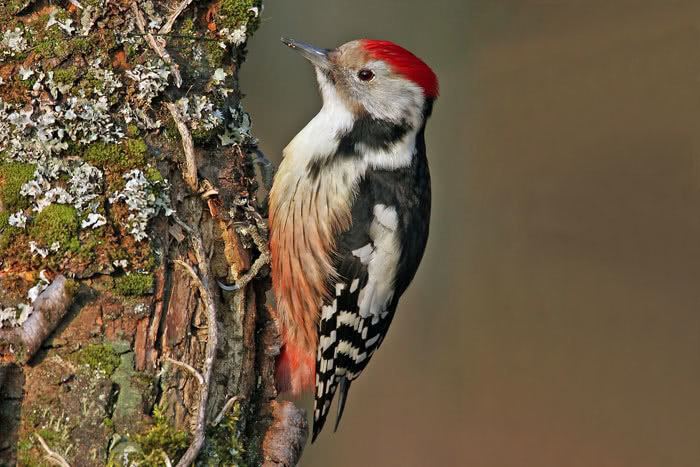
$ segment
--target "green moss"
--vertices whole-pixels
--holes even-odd
[[[149,165],[144,172],[145,176],[151,183],[156,184],[164,182],[164,178],[158,169]]]
[[[107,168],[121,172],[135,168],[143,167],[146,162],[146,158],[148,154],[148,147],[142,138],[129,138],[118,144],[111,144],[100,142],[92,144],[86,148],[83,156],[86,161],[101,168]]]
[[[11,0],[7,3],[6,7],[7,11],[13,15],[19,12],[26,4],[26,0]]]
[[[126,153],[128,157],[142,161],[144,161],[146,156],[148,152],[148,147],[143,139],[135,139],[133,138],[125,140],[123,144]]]
[[[10,225],[9,224],[9,212],[0,212],[0,253],[8,246],[13,237],[15,233],[18,229]]]
[[[29,437],[24,439],[20,439],[17,444],[17,457],[18,465],[33,467],[39,467],[50,466],[50,464],[43,459],[41,455],[36,455],[41,451],[43,454],[43,450],[38,441],[35,441],[34,435],[28,435]],[[53,430],[41,430],[39,433],[46,442],[44,435],[48,435],[51,438],[55,438]]]
[[[23,439],[18,441],[17,446],[18,451],[26,451],[32,448],[33,444],[30,439]]]
[[[68,240],[68,242],[64,245],[66,250],[77,253],[89,251],[89,246],[82,244],[76,235]]]
[[[180,28],[181,35],[186,36],[194,36],[195,34],[195,25],[194,20],[192,17],[188,17],[183,20],[183,21]]]
[[[205,144],[213,140],[219,131],[221,127],[214,127],[216,128],[209,129],[199,128],[192,130],[191,135],[195,143],[200,145]]]
[[[231,29],[235,29],[241,25],[246,24],[249,32],[252,32],[257,26],[257,21],[252,21],[254,18],[257,19],[251,9],[254,7],[260,7],[260,2],[257,0],[222,0],[219,14],[221,18],[221,28],[227,27]]]
[[[142,467],[154,467],[163,465],[163,461],[162,452],[165,452],[172,461],[179,459],[183,455],[189,444],[187,432],[175,428],[168,422],[167,417],[157,406],[154,410],[154,425],[149,430],[142,434],[135,435],[133,440],[140,445],[142,452],[136,453],[134,457],[129,456],[130,463],[135,463]]]
[[[76,295],[80,286],[79,282],[75,280],[71,279],[67,279],[65,285],[65,289],[68,296],[73,297]]]
[[[240,467],[246,466],[245,457],[245,451],[238,423],[240,415],[240,407],[237,403],[229,415],[224,418],[217,426],[208,428],[206,439],[206,443],[200,456],[198,464],[211,467],[218,466],[227,466],[234,465]]]
[[[211,67],[217,67],[221,65],[226,54],[226,50],[219,46],[219,42],[215,41],[205,41],[204,46],[208,62]]]
[[[64,435],[52,429],[48,428],[44,428],[39,430],[38,429],[38,433],[44,440],[49,446],[55,446],[62,443],[64,440]]]
[[[55,242],[59,242],[63,248],[73,249],[79,246],[77,236],[79,225],[78,213],[74,207],[66,205],[54,204],[47,207],[37,214],[30,228],[30,234],[33,239],[37,240],[43,245],[50,246]]]
[[[71,444],[70,433],[66,427],[60,431],[59,430],[45,427],[36,432],[45,442],[49,447],[51,449],[63,454],[68,449]],[[35,466],[41,466],[50,465],[43,462],[43,458],[39,463],[37,459],[33,459],[26,465]],[[34,441],[34,447],[39,449],[43,454],[43,450],[38,441],[33,436],[31,441]],[[28,457],[32,455],[32,452],[26,451],[24,452]]]
[[[34,47],[34,51],[43,57],[48,58],[56,56],[58,51],[65,51],[65,46],[60,43],[68,42],[68,38],[65,37],[63,31],[55,25],[46,29],[46,24],[49,22],[50,14],[42,14],[39,19],[38,33]],[[63,22],[67,18],[65,10],[59,9],[55,11],[55,18]]]
[[[101,142],[97,142],[87,147],[84,153],[84,159],[91,164],[101,167],[114,164],[118,164],[120,160],[122,152],[120,146],[117,144],[110,144]]]
[[[154,279],[152,274],[129,274],[117,278],[115,282],[115,287],[118,293],[125,296],[132,296],[145,295],[151,293],[153,289]]]
[[[121,360],[119,355],[114,350],[110,344],[90,344],[76,353],[74,358],[79,364],[87,366],[93,370],[102,372],[109,376],[111,376],[120,364]]]
[[[66,246],[68,250],[75,253],[78,258],[82,261],[90,262],[97,259],[99,253],[107,241],[105,238],[105,227],[101,226],[94,229],[82,229],[79,235]],[[81,221],[87,219],[87,214],[83,214]],[[104,215],[105,213],[101,208],[97,212]]]
[[[13,233],[11,232],[12,226],[10,226],[8,221],[9,217],[9,212],[0,212],[0,255],[7,247],[12,239]]]
[[[94,45],[90,37],[77,36],[69,37],[57,26],[53,26],[46,29],[45,25],[49,21],[50,14],[44,14],[39,19],[38,33],[34,42],[33,47],[34,52],[44,58],[53,58],[64,59],[74,53],[86,54],[92,51]],[[65,22],[71,15],[65,10],[61,8],[56,10],[55,17],[60,21]]]
[[[34,51],[38,54],[44,57],[50,57],[53,53],[54,48],[54,44],[53,40],[49,39],[43,39],[36,42],[34,46]]]
[[[35,165],[29,164],[12,162],[10,163],[4,163],[0,164],[0,199],[7,210],[14,211],[25,208],[29,205],[29,200],[20,194],[21,186],[33,179],[35,170]]]
[[[37,81],[37,77],[31,77],[25,80],[21,80],[19,76],[15,77],[20,83],[24,87],[29,90],[33,88]]]
[[[10,246],[16,235],[23,231],[19,228],[9,225],[9,220],[10,212],[0,212],[0,257],[1,259],[5,250]]]
[[[20,439],[17,444],[17,455],[18,465],[29,466],[36,466],[40,464],[33,458],[31,451],[34,445],[30,439]]]
[[[54,80],[59,83],[64,84],[72,84],[77,80],[78,72],[78,68],[74,66],[70,66],[65,68],[61,68],[54,70]]]
[[[124,48],[124,50],[126,54],[127,62],[133,62],[138,56],[140,52],[140,50],[137,44],[126,44]]]
[[[71,45],[73,50],[85,54],[90,53],[92,50],[94,45],[90,39],[86,37],[76,37],[71,40]]]

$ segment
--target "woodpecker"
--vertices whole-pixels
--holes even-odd
[[[287,144],[269,196],[271,264],[273,287],[283,343],[275,368],[278,390],[296,395],[306,390],[315,390],[312,443],[323,427],[337,389],[339,394],[336,430],[341,419],[351,382],[358,377],[384,339],[400,298],[412,280],[421,261],[428,237],[431,197],[424,131],[438,92],[438,79],[430,67],[409,51],[390,41],[364,39],[352,41],[331,50],[283,38],[283,43],[299,52],[313,64],[323,103],[320,112]]]

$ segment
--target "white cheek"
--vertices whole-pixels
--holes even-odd
[[[398,123],[402,121],[407,121],[416,127],[420,123],[424,100],[422,89],[417,85],[409,81],[401,79],[386,79],[385,81],[376,83],[363,101],[363,103],[368,112],[376,118],[390,121]]]
[[[423,91],[418,85],[411,81],[396,75],[385,62],[375,60],[365,64],[366,68],[374,71],[375,77],[372,81],[366,82],[360,80],[355,71],[345,75],[352,97],[357,101],[375,118],[398,123],[405,121],[417,127],[421,122],[425,99]]]

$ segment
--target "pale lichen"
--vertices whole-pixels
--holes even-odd
[[[51,157],[37,161],[33,179],[23,184],[20,193],[32,202],[32,211],[41,212],[47,207],[56,204],[71,204],[80,214],[87,213],[95,213],[100,203],[93,202],[102,192],[102,182],[103,174],[99,169],[87,163],[80,161],[70,161]]]
[[[167,216],[171,215],[170,201],[167,195],[168,187],[166,182],[151,182],[140,169],[135,169],[123,175],[126,182],[124,189],[113,194],[109,199],[110,203],[124,202],[128,208],[129,214],[124,226],[138,242],[147,238],[147,229],[149,220],[161,213]]]
[[[106,218],[102,214],[90,213],[86,219],[82,221],[81,226],[84,229],[89,227],[93,229],[99,228],[107,223]]]
[[[229,110],[231,117],[224,130],[224,133],[219,135],[220,142],[222,146],[235,145],[233,144],[240,145],[256,144],[257,140],[252,135],[251,131],[252,129],[250,116],[239,107],[237,108],[229,107]]]
[[[72,19],[68,18],[63,21],[57,19],[58,10],[53,10],[50,14],[49,18],[45,26],[45,29],[48,29],[54,26],[59,28],[68,35],[72,35],[76,29],[73,25],[74,21]]]
[[[137,65],[132,69],[126,71],[126,76],[136,82],[137,86],[137,99],[143,103],[148,104],[166,88],[168,84],[168,80],[171,73],[170,70],[161,59],[149,62],[144,65]]]
[[[28,218],[22,211],[18,211],[8,217],[8,224],[15,227],[25,229]]]
[[[28,318],[33,310],[31,306],[27,304],[19,304],[14,306],[4,307],[0,306],[0,328],[13,327],[21,326]]]
[[[214,103],[205,95],[195,95],[190,98],[186,97],[181,98],[176,102],[182,118],[192,130],[211,130],[222,124],[224,120],[223,113],[214,107]]]
[[[28,46],[28,42],[24,37],[22,28],[17,27],[13,29],[5,31],[3,35],[2,41],[0,41],[0,49],[5,56],[15,57],[26,50]]]

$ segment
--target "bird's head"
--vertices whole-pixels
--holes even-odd
[[[436,75],[427,64],[407,50],[390,41],[363,39],[352,41],[333,49],[323,49],[301,42],[288,39],[281,39],[287,46],[298,51],[314,65],[322,96],[325,105],[341,105],[346,109],[356,114],[366,113],[379,120],[398,122],[407,121],[418,123],[426,117],[432,103],[438,96],[438,81]]]

